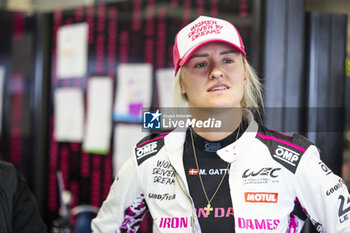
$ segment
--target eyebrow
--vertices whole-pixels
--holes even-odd
[[[190,59],[198,57],[206,57],[210,55],[207,53],[203,53],[205,54],[193,54],[190,58]],[[223,55],[233,53],[238,53],[234,50],[230,50],[226,51],[220,52],[220,55]]]
[[[210,55],[207,53],[204,54],[193,54],[190,58],[190,59],[198,57],[206,57]]]
[[[219,54],[221,55],[233,53],[238,53],[234,50],[230,50],[228,51],[224,51]]]

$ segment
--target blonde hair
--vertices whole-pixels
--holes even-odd
[[[257,121],[262,122],[262,117],[264,110],[264,106],[262,92],[262,85],[254,69],[250,65],[247,60],[243,56],[243,62],[246,74],[247,80],[247,84],[245,87],[243,97],[241,101],[241,105],[243,108],[247,108],[252,112],[255,117]],[[175,78],[172,100],[173,106],[179,108],[184,107],[188,107],[187,99],[185,95],[181,93],[181,79],[182,67],[180,67],[177,72]]]
[[[173,106],[177,108],[188,107],[188,104],[187,99],[185,95],[181,93],[181,79],[182,67],[179,67],[175,77],[175,83],[174,81],[172,100]]]

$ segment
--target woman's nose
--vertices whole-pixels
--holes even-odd
[[[209,77],[211,79],[219,79],[223,78],[224,75],[222,70],[220,66],[216,65],[212,67]]]

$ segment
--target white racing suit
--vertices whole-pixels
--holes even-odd
[[[336,175],[322,162],[317,148],[305,138],[299,135],[289,136],[270,130],[258,125],[249,113],[248,118],[249,124],[244,134],[235,142],[217,151],[218,156],[225,161],[231,163],[229,178],[230,194],[234,210],[235,226],[235,233],[264,233],[268,232],[279,233],[299,233],[303,227],[304,221],[303,214],[308,216],[319,232],[326,233],[350,233],[350,195],[342,179]],[[183,164],[183,147],[186,133],[174,131],[170,133],[152,135],[142,140],[137,144],[134,154],[122,168],[110,189],[109,195],[103,204],[97,216],[92,222],[93,233],[113,233],[120,232],[120,228],[124,220],[124,211],[133,204],[140,194],[144,197],[153,220],[153,232],[201,232],[193,201],[190,195]]]

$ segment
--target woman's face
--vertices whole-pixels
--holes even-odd
[[[181,93],[186,95],[190,107],[241,107],[241,101],[243,97],[244,87],[247,83],[242,56],[238,51],[228,44],[218,42],[214,42],[202,46],[195,52],[193,54],[182,70],[180,83],[181,85]]]

